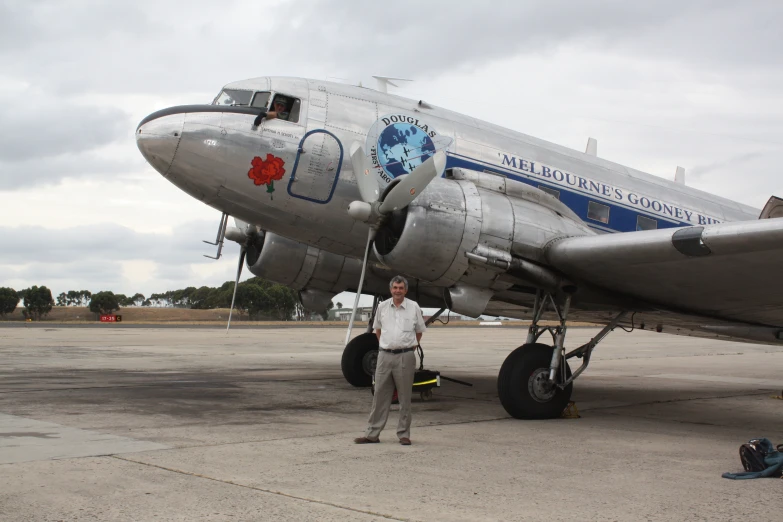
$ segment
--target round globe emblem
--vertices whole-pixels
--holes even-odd
[[[409,123],[395,123],[386,127],[379,135],[377,144],[378,156],[379,161],[383,168],[390,176],[395,177],[409,173],[414,169],[432,156],[435,152],[435,145],[429,135],[420,128]]]

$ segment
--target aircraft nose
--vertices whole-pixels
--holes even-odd
[[[180,141],[184,124],[184,114],[166,114],[164,110],[152,114],[143,119],[136,130],[136,138],[137,146],[144,157],[159,173],[166,176],[172,163]]]

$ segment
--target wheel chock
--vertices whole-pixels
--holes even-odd
[[[781,395],[777,396],[771,396],[771,398],[781,400],[783,400],[783,392],[782,390]]]
[[[578,410],[574,401],[569,401],[566,407],[561,414],[560,418],[569,419],[577,419],[581,417],[579,414]]]

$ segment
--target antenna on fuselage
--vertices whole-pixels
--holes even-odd
[[[395,87],[400,87],[391,81],[409,81],[407,82],[414,81],[409,79],[391,77],[379,76],[372,76],[376,79],[377,85],[377,89],[379,92],[386,93],[388,92],[388,85],[391,85]]]
[[[585,153],[592,156],[597,157],[597,141],[595,138],[589,137],[585,151]]]
[[[685,185],[685,170],[682,166],[677,166],[675,176],[675,182],[679,184]]]

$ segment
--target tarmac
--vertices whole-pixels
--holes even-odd
[[[616,330],[598,346],[589,369],[575,382],[573,398],[582,418],[526,422],[509,418],[496,397],[496,375],[505,357],[524,340],[526,329],[510,327],[432,328],[424,335],[425,366],[474,385],[469,388],[445,381],[429,402],[414,397],[412,447],[398,445],[395,433],[397,414],[394,410],[378,445],[353,445],[352,438],[362,436],[371,403],[370,391],[347,385],[339,371],[344,330],[276,328],[240,330],[125,328],[109,325],[105,328],[0,328],[0,521],[119,520],[350,520],[780,520],[783,503],[783,480],[732,481],[721,478],[722,472],[741,470],[737,448],[750,438],[766,437],[783,444],[783,401],[771,398],[783,390],[783,348]],[[569,328],[567,348],[587,342],[597,329]]]

